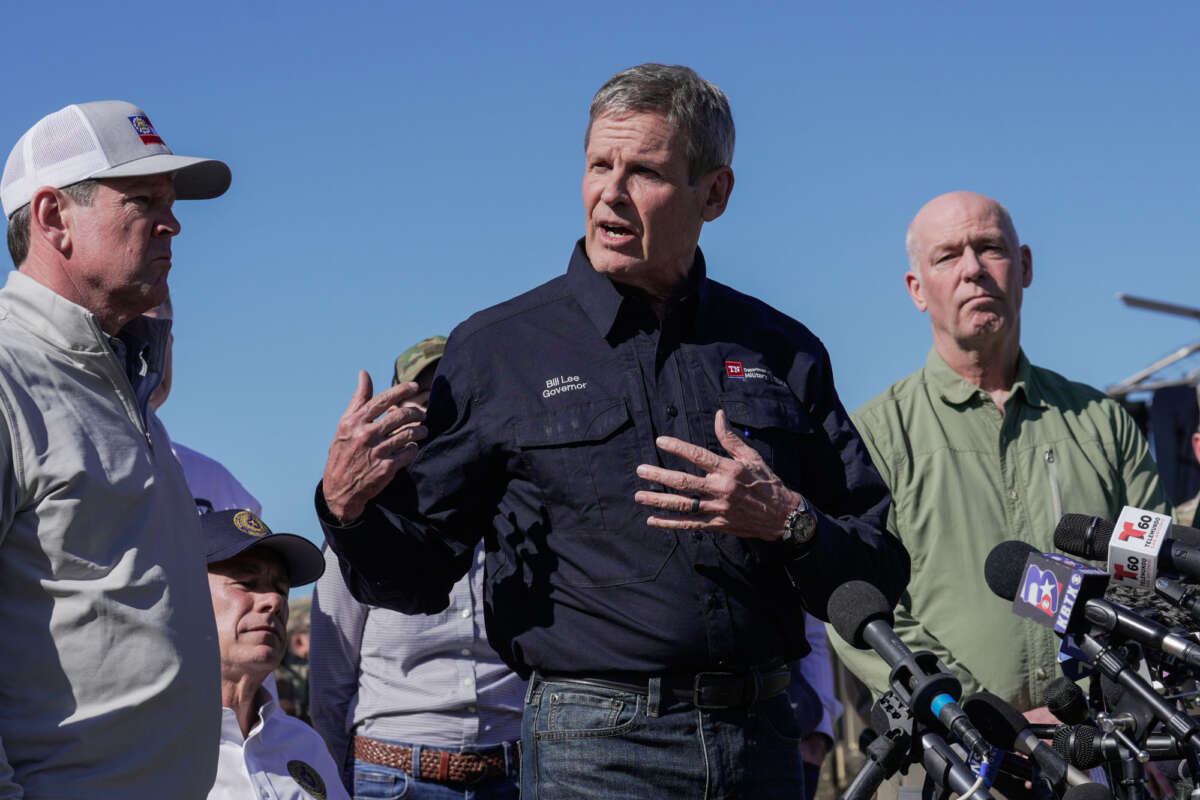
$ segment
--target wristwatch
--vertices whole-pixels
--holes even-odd
[[[817,526],[817,520],[812,507],[808,500],[801,495],[799,504],[788,515],[784,524],[784,531],[780,541],[791,547],[797,547],[807,544],[815,534]]]

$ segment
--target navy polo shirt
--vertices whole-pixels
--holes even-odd
[[[519,674],[648,674],[738,668],[805,655],[804,611],[823,617],[830,592],[846,580],[868,579],[895,601],[908,581],[909,558],[897,540],[883,532],[890,496],[836,395],[828,355],[819,340],[800,324],[759,301],[709,279],[701,253],[659,320],[644,296],[594,271],[579,241],[565,275],[472,317],[452,332],[433,385],[427,422],[430,434],[415,462],[371,502],[361,518],[345,527],[333,524],[318,488],[318,515],[358,599],[409,613],[444,610],[452,584],[466,572],[480,536],[486,547],[485,609],[490,643]],[[714,413],[723,407],[732,425],[791,488],[804,494],[818,511],[818,531],[810,548],[798,558],[783,545],[721,533],[663,531],[644,523],[652,512],[634,501],[635,491],[663,489],[636,476],[641,462],[698,473],[698,469],[655,448],[655,437],[668,434],[725,455],[714,434]]]

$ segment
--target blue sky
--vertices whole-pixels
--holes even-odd
[[[233,169],[233,188],[219,200],[181,202],[172,281],[177,321],[175,389],[162,414],[174,438],[224,461],[263,503],[268,524],[321,540],[310,500],[333,432],[362,367],[386,386],[394,357],[409,344],[560,273],[582,228],[582,139],[591,95],[614,72],[645,60],[688,64],[729,93],[738,129],[735,188],[727,214],[705,228],[701,243],[714,277],[767,300],[812,328],[830,349],[843,402],[852,409],[922,364],[930,343],[928,324],[903,291],[903,231],[914,212],[933,195],[964,187],[1004,201],[1034,256],[1034,281],[1025,296],[1023,342],[1033,361],[1095,385],[1108,386],[1185,342],[1200,338],[1195,322],[1122,307],[1113,297],[1118,290],[1200,306],[1200,259],[1193,245],[1199,219],[1198,11],[1188,4],[1149,6],[1133,16],[1125,4],[1004,4],[1002,13],[965,3],[858,3],[851,14],[810,3],[649,3],[608,6],[518,1],[507,3],[376,3],[14,4],[5,12],[7,75],[0,129],[4,152],[39,117],[71,102],[125,98],[142,106],[175,152],[222,158]]]

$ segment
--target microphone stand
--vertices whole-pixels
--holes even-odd
[[[943,796],[948,791],[962,796],[962,800],[993,800],[983,783],[971,791],[978,782],[974,773],[943,738],[928,725],[914,717],[908,705],[894,691],[889,691],[878,700],[874,717],[885,716],[888,729],[869,745],[866,752],[868,761],[841,796],[841,800],[868,800],[882,782],[899,771],[907,772],[907,765],[920,763],[925,767],[927,783],[932,782]]]
[[[841,796],[841,800],[867,800],[872,797],[882,782],[894,774],[909,763],[909,755],[912,748],[912,739],[910,734],[899,728],[893,728],[879,735],[865,750],[867,761]]]
[[[1200,745],[1200,722],[1167,703],[1133,670],[1128,662],[1112,647],[1106,646],[1089,634],[1079,634],[1077,641],[1087,658],[1099,668],[1104,675],[1124,689],[1153,714],[1169,733],[1179,741],[1183,755],[1194,771],[1200,765],[1197,758],[1197,749]],[[1147,800],[1149,796],[1144,784],[1145,770],[1135,751],[1122,746],[1120,759],[1121,775],[1118,784],[1121,788],[1123,800]],[[1191,800],[1200,800],[1200,793],[1194,789],[1190,796]]]

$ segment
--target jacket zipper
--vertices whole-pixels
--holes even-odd
[[[1053,448],[1047,448],[1044,455],[1044,459],[1047,466],[1048,476],[1053,504],[1054,518],[1056,522],[1062,517],[1062,506],[1060,490],[1057,478],[1057,467]]]
[[[115,368],[118,377],[115,381],[110,374],[109,378],[120,398],[128,416],[145,439],[149,449],[154,452],[152,437],[147,421],[143,419],[137,404],[137,399],[129,379],[125,373],[124,368],[117,360],[116,355],[108,344],[104,334],[97,324],[93,321],[92,326],[100,342],[104,344],[106,350],[107,360],[110,369]]]

